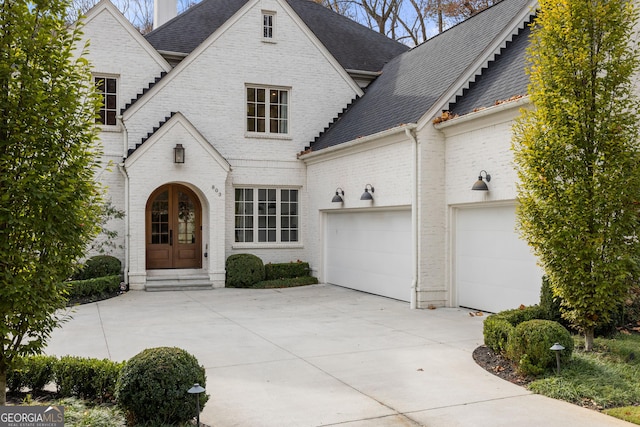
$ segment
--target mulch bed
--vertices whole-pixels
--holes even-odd
[[[491,349],[484,345],[474,349],[473,356],[474,361],[480,366],[492,374],[520,386],[525,386],[535,379],[533,377],[521,375],[517,372],[515,364],[505,357],[495,352]]]

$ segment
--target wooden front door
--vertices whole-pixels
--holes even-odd
[[[146,210],[146,269],[172,269],[201,268],[201,205],[196,195],[186,187],[178,184],[171,184],[160,187],[152,194],[147,203]]]

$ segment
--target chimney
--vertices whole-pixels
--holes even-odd
[[[176,16],[177,16],[177,0],[154,0],[154,13],[153,28],[154,30],[167,22]]]

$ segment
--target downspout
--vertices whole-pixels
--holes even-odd
[[[416,310],[418,303],[418,291],[417,287],[418,283],[418,218],[418,209],[419,205],[418,194],[418,142],[415,133],[416,125],[408,125],[405,129],[406,136],[413,142],[412,183],[412,207],[411,211],[412,233],[412,247],[413,269],[413,275],[411,287],[410,308]]]
[[[129,285],[129,279],[128,275],[129,269],[130,231],[129,233],[130,226],[129,193],[129,177],[124,163],[128,152],[128,131],[122,116],[118,116],[124,130],[123,135],[123,159],[122,163],[118,164],[118,169],[124,178],[125,216],[125,255],[124,272],[123,272],[125,284]]]

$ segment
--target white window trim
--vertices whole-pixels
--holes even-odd
[[[262,10],[261,17],[261,27],[260,25],[261,31],[262,41],[266,43],[276,43],[277,30],[276,23],[276,12],[268,10]],[[264,16],[271,16],[271,32],[272,36],[267,38],[264,34],[265,27],[264,20]]]
[[[95,78],[116,79],[116,124],[112,125],[96,123],[94,125],[104,132],[121,132],[121,121],[117,118],[121,115],[119,113],[121,108],[120,105],[121,100],[120,75],[107,73],[92,73],[92,84],[95,84]]]
[[[244,121],[245,137],[250,138],[271,139],[288,140],[292,139],[291,107],[292,103],[292,91],[291,87],[273,85],[253,84],[246,83],[244,90]],[[247,126],[247,121],[248,115],[246,110],[248,102],[247,95],[247,88],[256,89],[263,89],[267,92],[265,100],[268,100],[268,92],[271,90],[287,91],[287,133],[272,133],[268,131],[270,118],[269,113],[270,109],[268,104],[265,105],[265,111],[267,115],[265,118],[265,132],[248,131]]]
[[[300,199],[301,191],[301,187],[275,186],[262,186],[238,185],[233,188],[233,219],[233,228],[232,248],[277,248],[281,249],[290,248],[303,248],[302,240],[301,211],[301,203]],[[252,189],[254,194],[253,203],[253,214],[254,222],[253,230],[254,242],[239,242],[235,241],[235,236],[236,230],[235,223],[236,189]],[[277,241],[258,242],[258,236],[259,229],[258,224],[258,190],[265,190],[276,189],[276,233]],[[296,190],[298,194],[297,205],[297,216],[298,222],[297,233],[298,241],[280,242],[281,235],[282,205],[282,190]]]

